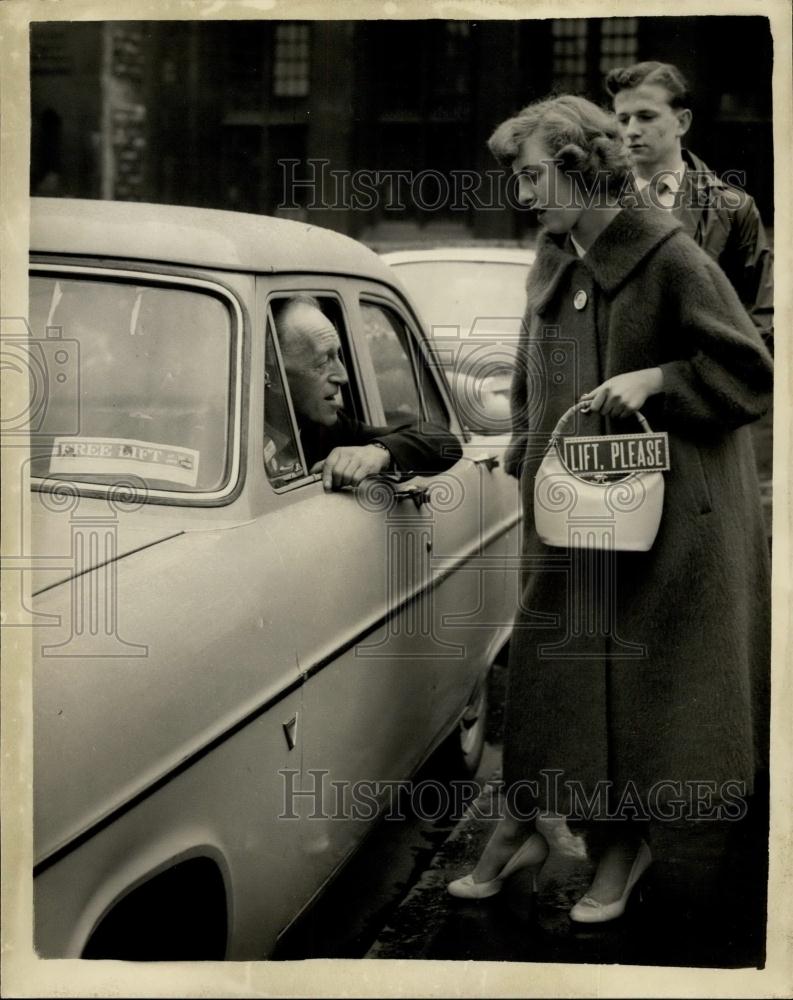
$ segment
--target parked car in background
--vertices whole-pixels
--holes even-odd
[[[398,274],[427,324],[434,348],[435,360],[450,380],[467,425],[488,434],[507,434],[510,428],[509,390],[520,328],[526,302],[525,282],[535,255],[533,249],[483,247],[443,247],[385,252],[381,256]]]
[[[481,752],[487,673],[509,635],[517,599],[518,499],[490,437],[465,435],[443,372],[431,363],[420,320],[388,266],[364,246],[338,234],[293,222],[218,211],[128,203],[33,199],[31,224],[30,341],[16,345],[29,362],[32,384],[31,439],[34,692],[35,945],[42,957],[171,959],[264,957],[346,861],[393,796],[393,782],[405,779],[441,744],[469,771]],[[466,437],[463,458],[443,474],[394,484],[380,479],[330,494],[300,461],[272,475],[266,455],[270,399],[289,399],[272,317],[277,302],[298,292],[313,294],[338,328],[349,378],[344,405],[375,425],[423,417]],[[288,434],[297,435],[291,405],[286,416]]]

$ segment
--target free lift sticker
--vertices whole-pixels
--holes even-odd
[[[102,476],[132,474],[144,479],[157,479],[195,488],[197,483],[199,460],[199,452],[193,449],[129,439],[115,439],[88,437],[59,437],[54,439],[49,469],[51,474],[65,475],[74,474],[84,475],[97,474]]]

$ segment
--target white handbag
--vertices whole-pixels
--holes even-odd
[[[547,546],[627,551],[646,551],[651,548],[658,532],[663,508],[664,484],[663,469],[668,470],[668,439],[665,433],[655,434],[641,413],[635,414],[648,438],[637,435],[619,435],[595,437],[562,437],[562,427],[577,410],[588,412],[588,403],[584,401],[574,405],[563,414],[553,431],[534,482],[534,516],[537,535]],[[640,459],[635,472],[625,470],[623,464],[616,472],[604,458],[629,452],[635,466],[637,452]],[[577,454],[585,459],[577,464],[592,468],[572,470],[569,456]],[[654,466],[650,471],[640,471],[646,465]]]

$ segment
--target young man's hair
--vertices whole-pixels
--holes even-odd
[[[576,95],[562,95],[544,99],[527,106],[516,115],[500,124],[488,140],[488,148],[498,161],[509,164],[517,157],[520,144],[533,135],[537,135],[562,172],[580,180],[589,189],[604,182],[607,191],[620,192],[630,171],[630,161],[613,115],[584,98]]]
[[[683,75],[674,65],[655,61],[646,61],[634,64],[628,67],[620,67],[612,69],[605,78],[605,88],[613,99],[620,91],[637,87],[644,84],[653,84],[663,87],[669,95],[669,106],[675,109],[689,108],[690,96],[687,81]]]

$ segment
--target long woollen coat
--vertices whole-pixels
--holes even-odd
[[[525,518],[522,598],[511,643],[504,755],[505,784],[535,780],[531,805],[569,810],[566,782],[576,782],[586,795],[610,782],[609,812],[624,794],[636,794],[649,810],[689,793],[685,782],[715,782],[716,800],[751,791],[754,775],[766,760],[770,645],[770,573],[750,431],[746,425],[766,411],[772,386],[771,359],[727,278],[669,214],[639,208],[622,210],[581,260],[548,233],[540,236],[538,257],[528,279],[528,305],[512,396],[514,434],[504,465],[520,478]],[[650,552],[605,554],[544,546],[533,528],[533,484],[548,438],[562,412],[611,375],[657,366],[663,370],[664,392],[649,399],[642,410],[653,430],[668,431],[671,471],[666,474],[664,512],[658,536]],[[576,434],[625,433],[639,429],[632,419],[608,421],[595,414],[580,417],[570,429]]]

